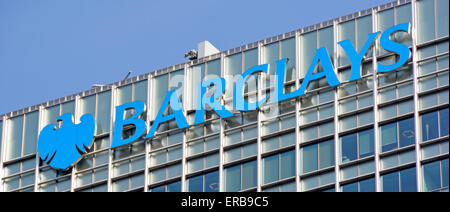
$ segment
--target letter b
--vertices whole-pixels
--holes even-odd
[[[137,101],[129,103],[116,107],[116,116],[115,120],[113,140],[111,148],[118,147],[132,142],[137,140],[138,138],[142,136],[146,129],[146,124],[144,120],[138,118],[145,110],[145,103],[141,101]],[[135,133],[130,137],[126,139],[122,138],[123,131],[123,127],[129,125],[135,125],[136,129]],[[135,110],[133,116],[128,119],[124,120],[124,112],[131,109]]]

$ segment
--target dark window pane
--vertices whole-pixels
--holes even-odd
[[[278,155],[275,155],[264,158],[263,159],[263,180],[264,184],[265,184],[276,181],[279,179],[279,166],[278,168],[279,162],[279,157]]]
[[[219,172],[217,171],[215,172],[209,173],[205,175],[205,192],[218,192],[219,190],[219,182],[218,184],[219,178]]]
[[[162,186],[151,189],[151,192],[165,192],[165,186],[166,185]]]
[[[383,192],[399,192],[399,183],[398,172],[393,172],[395,173],[387,174],[382,176],[382,182]]]
[[[438,130],[438,111],[422,115],[422,141],[426,141],[434,139],[439,137]]]
[[[372,178],[370,179],[364,180],[360,182],[360,192],[374,192],[376,191],[375,180],[376,179]]]
[[[283,179],[294,176],[295,174],[295,151],[290,151],[281,154],[281,165],[280,163],[281,171],[281,179]]]
[[[435,21],[434,23],[435,17],[434,19],[435,15],[434,0],[426,0],[424,1],[418,1],[417,5],[417,9],[418,35],[418,42],[421,43],[434,39],[435,39]]]
[[[248,162],[244,164],[243,165],[243,170],[242,168],[243,176],[243,180],[242,184],[243,189],[247,189],[249,188],[256,187],[257,185],[257,162],[255,161],[251,161],[253,162]]]
[[[335,156],[334,145],[334,141],[332,140],[320,143],[319,144],[319,158],[320,160],[319,165],[320,169],[321,169],[336,165],[335,164],[335,159],[334,154]]]
[[[440,129],[441,137],[449,135],[449,109],[447,108],[439,111],[440,121]]]
[[[342,145],[341,143],[342,155],[342,162],[346,162],[356,160],[357,158],[357,134],[350,134],[352,135],[343,136],[341,139]]]
[[[296,62],[296,43],[295,39],[291,38],[292,39],[287,39],[282,41],[281,44],[281,58],[289,58],[288,63],[286,68],[285,81],[287,81],[294,80],[296,76],[295,68]]]
[[[39,113],[37,112],[32,112],[34,113],[30,113],[26,114],[25,121],[24,139],[23,150],[23,155],[27,155],[32,154],[36,152],[36,146],[38,131]]]
[[[448,22],[449,18],[449,1],[443,0],[437,0],[436,2],[436,6],[437,28],[437,38],[447,36],[449,35],[449,26]]]
[[[384,152],[397,148],[397,123],[392,123],[387,125],[381,126],[381,138],[382,152]]]
[[[199,176],[191,178],[188,181],[189,192],[203,192],[203,176]]]
[[[410,168],[405,170],[400,171],[401,189],[402,192],[415,192],[417,191],[416,174],[416,169],[414,168]]]
[[[373,155],[374,153],[374,131],[375,130],[371,129],[359,133],[359,158],[362,158]]]
[[[321,192],[336,192],[335,188],[330,188],[332,189],[328,189],[320,191]]]
[[[424,165],[423,168],[423,179],[424,177],[423,183],[424,191],[432,191],[441,188],[441,183],[440,172],[441,170],[440,165],[440,161],[436,161],[436,162],[429,163]]]
[[[449,159],[446,159],[442,161],[442,181],[443,187],[448,187],[449,185]]]
[[[414,123],[414,119],[412,118],[404,120],[400,121],[399,122],[399,133],[400,143],[400,147],[404,147],[406,146],[413,145],[415,142],[415,136]]]
[[[225,172],[225,183],[226,191],[229,192],[233,192],[240,191],[241,189],[241,165],[237,165],[226,169]]]
[[[318,145],[316,144],[312,145],[311,145],[303,147],[302,152],[302,158],[303,172],[301,173],[307,173],[318,169],[318,148],[317,150]]]
[[[358,182],[354,183],[353,183],[345,185],[342,187],[342,191],[345,192],[358,192]]]
[[[172,183],[168,185],[167,186],[167,192],[181,192],[181,182],[179,181],[177,182]]]
[[[8,123],[9,123],[7,132],[6,151],[6,159],[8,160],[16,158],[17,158],[23,155],[21,154],[22,146],[23,126],[24,116],[16,116],[18,117],[11,118]]]

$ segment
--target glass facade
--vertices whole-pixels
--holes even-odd
[[[0,116],[0,191],[119,191],[184,192],[256,191],[273,192],[308,191],[333,192],[372,192],[448,191],[449,125],[449,61],[448,0],[400,0],[391,3],[209,56],[123,81]],[[183,111],[189,124],[194,122],[200,82],[219,77],[226,78],[227,89],[219,100],[235,116],[223,119],[207,106],[204,115],[204,123],[180,130],[174,120],[159,125],[155,137],[148,139],[141,138],[129,145],[111,149],[112,133],[122,129],[124,138],[132,136],[136,130],[130,125],[120,129],[114,129],[115,106],[141,100],[147,104],[147,111],[140,117],[152,125],[167,92],[175,89],[183,106]],[[48,124],[62,125],[55,120],[64,113],[71,113],[76,124],[84,113],[92,114],[97,122],[93,145],[75,166],[66,171],[54,170],[41,160],[37,152],[38,133]],[[377,64],[393,64],[400,58],[397,54],[384,50],[377,40],[369,49],[361,63],[361,79],[350,81],[351,61],[338,41],[349,40],[358,52],[362,49],[370,33],[387,29],[406,22],[412,23],[411,33],[399,32],[391,36],[391,40],[408,45],[413,55],[404,66],[390,72],[377,73]],[[324,77],[308,83],[306,95],[272,104],[275,82],[271,76],[275,75],[277,60],[288,58],[283,90],[287,93],[299,89],[317,49],[325,46],[341,85],[331,88]],[[257,110],[242,112],[233,107],[233,87],[238,77],[248,69],[259,64],[270,64],[268,74],[252,74],[244,84],[244,99],[252,103],[268,97],[268,101]],[[217,88],[209,85],[205,95],[212,95]],[[320,63],[314,68],[314,73],[324,71]],[[125,111],[125,118],[132,117],[134,110]],[[168,108],[165,115],[174,113]]]

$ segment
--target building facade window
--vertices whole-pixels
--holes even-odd
[[[388,174],[382,175],[381,177],[382,187],[382,191],[385,192],[416,192],[417,190],[416,168],[415,167],[411,168],[410,168]]]
[[[344,185],[341,188],[343,193],[344,192],[374,192],[376,191],[375,187],[375,180],[374,178],[370,178],[370,179],[363,180],[356,182]]]
[[[203,175],[201,175],[187,179],[186,186],[187,184],[187,191],[192,192],[218,192],[219,190],[219,173],[218,171],[214,171]]]
[[[381,148],[382,152],[390,151],[391,150],[408,146],[414,144],[415,136],[416,134],[414,128],[414,118],[406,119],[381,126],[380,129]]]
[[[225,177],[224,181],[225,191],[228,192],[234,192],[252,189],[256,188],[257,184],[257,161],[250,161],[230,167],[224,169],[224,177]]]
[[[448,136],[449,134],[449,110],[448,108],[440,110],[429,113],[428,113],[421,115],[421,120],[422,140],[423,142],[435,139],[441,137]]]
[[[334,157],[334,140],[330,140],[315,144],[309,145],[301,148],[301,161],[303,162],[301,168],[301,173],[306,173],[329,167],[334,166],[335,162]]]
[[[341,137],[341,162],[343,163],[371,156],[374,154],[374,129],[370,129],[366,130]]]
[[[423,190],[427,192],[440,191],[444,191],[448,192],[449,188],[449,158],[442,160],[429,163],[425,164],[422,166],[423,172]]]
[[[263,184],[266,184],[284,179],[295,176],[295,151],[289,151],[282,153],[273,155],[262,159],[262,172]]]
[[[150,189],[150,192],[181,192],[181,182],[179,181],[168,184]]]

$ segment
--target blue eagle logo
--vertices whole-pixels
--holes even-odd
[[[92,145],[95,131],[95,118],[90,114],[86,114],[81,117],[80,124],[74,124],[72,114],[68,113],[61,116],[57,119],[58,122],[62,121],[61,129],[56,129],[56,125],[52,124],[47,125],[40,133],[38,143],[38,151],[41,158],[44,161],[50,166],[56,169],[66,170],[80,160],[82,155],[89,151],[90,146]]]

